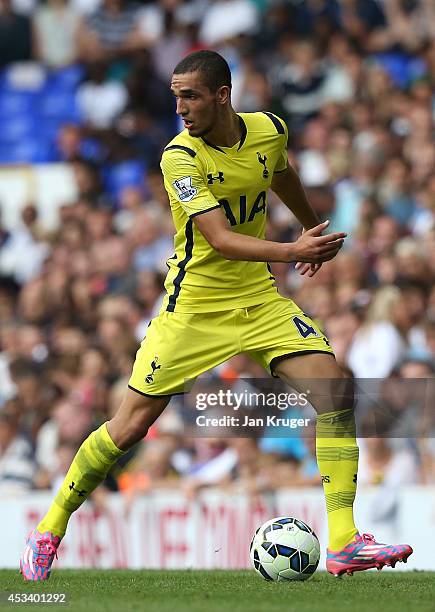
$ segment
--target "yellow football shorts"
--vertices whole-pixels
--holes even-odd
[[[193,381],[196,377],[238,354],[245,352],[272,374],[274,366],[280,358],[309,353],[333,353],[327,339],[315,322],[303,313],[292,300],[278,296],[274,301],[245,308],[220,312],[192,314],[162,311],[149,325],[146,336],[138,350],[128,386],[142,395],[163,396],[185,393],[185,381]]]

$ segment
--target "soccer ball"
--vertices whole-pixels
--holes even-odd
[[[250,546],[250,558],[257,573],[267,580],[279,581],[298,580],[306,580],[314,573],[318,565],[320,557],[320,546],[317,536],[310,527],[303,522],[295,518],[285,517],[278,517],[268,521],[256,530]]]

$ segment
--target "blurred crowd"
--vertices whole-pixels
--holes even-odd
[[[0,224],[0,491],[18,492],[57,487],[78,447],[88,433],[114,413],[122,398],[138,345],[161,304],[166,260],[172,253],[173,226],[158,164],[162,148],[178,129],[168,85],[172,68],[187,51],[214,47],[228,59],[234,78],[233,101],[237,111],[270,110],[282,116],[289,125],[289,159],[299,171],[311,202],[322,219],[331,218],[331,226],[350,233],[338,258],[324,265],[315,277],[306,280],[289,264],[272,264],[281,293],[292,298],[324,328],[339,361],[354,378],[427,379],[433,379],[435,370],[435,150],[434,144],[435,6],[432,0],[173,0],[130,2],[121,0],[0,0],[0,66],[30,60],[53,70],[77,63],[85,72],[76,94],[82,120],[61,126],[56,141],[56,160],[71,164],[77,185],[78,201],[61,207],[58,229],[48,232],[32,201],[22,211],[20,224],[8,231]],[[144,441],[128,454],[105,482],[110,490],[122,490],[128,499],[160,487],[180,487],[190,496],[205,486],[217,486],[254,495],[283,487],[320,486],[313,435],[298,440],[197,438],[184,430],[182,403],[175,398]],[[406,428],[392,439],[385,428],[381,437],[361,437],[360,485],[375,484],[386,487],[435,482],[435,417],[429,413],[425,431],[410,439]],[[302,229],[276,197],[270,193],[268,239],[294,241]],[[106,188],[105,171],[109,163],[138,159],[145,163],[142,177],[114,192]],[[224,381],[266,376],[260,367],[240,354],[212,373]],[[411,396],[400,409],[413,415]]]

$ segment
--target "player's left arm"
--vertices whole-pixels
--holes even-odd
[[[297,173],[287,161],[287,166],[282,170],[274,173],[271,185],[272,189],[289,209],[294,214],[305,230],[314,227],[320,223],[320,221],[316,213],[312,208],[309,202],[302,184]],[[303,276],[308,272],[309,277],[313,277],[320,268],[322,264],[310,264],[298,262],[295,267]]]
[[[320,224],[320,220],[316,213],[312,208],[309,202],[299,177],[295,170],[287,163],[287,167],[283,170],[274,173],[271,185],[271,189],[276,193],[281,200],[294,214],[305,230],[310,229]]]
[[[274,115],[275,119],[274,124],[281,123],[281,129],[277,128],[278,133],[283,136],[281,147],[281,153],[275,165],[271,186],[272,189],[300,222],[304,229],[303,231],[310,229],[319,225],[320,221],[316,213],[312,208],[309,202],[299,177],[297,173],[289,163],[288,158],[288,129],[286,123],[279,116]],[[321,267],[322,263],[312,264],[298,262],[295,267],[303,275],[309,272],[309,276],[313,276]]]
[[[278,134],[280,151],[280,155],[275,164],[273,177],[271,184],[271,188],[278,196],[282,201],[297,218],[305,230],[315,227],[321,223],[317,215],[310,205],[302,184],[297,173],[290,165],[288,159],[288,128],[286,124],[282,119],[275,115],[268,113],[276,127]]]

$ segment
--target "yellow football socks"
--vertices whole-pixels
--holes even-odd
[[[38,531],[42,532],[49,531],[58,536],[63,537],[66,531],[68,521],[72,513],[80,507],[90,494],[105,478],[110,468],[125,452],[120,450],[114,443],[107,430],[105,422],[100,428],[93,432],[89,436],[82,444],[78,451],[56,496],[47,513],[37,527]]]
[[[357,531],[354,523],[353,508],[357,483],[358,457],[359,451],[356,441],[356,437],[354,413],[352,409],[320,414],[317,418],[316,437],[316,445],[317,461],[324,489],[328,519],[329,537],[329,549],[335,551],[340,550],[351,542]]]

